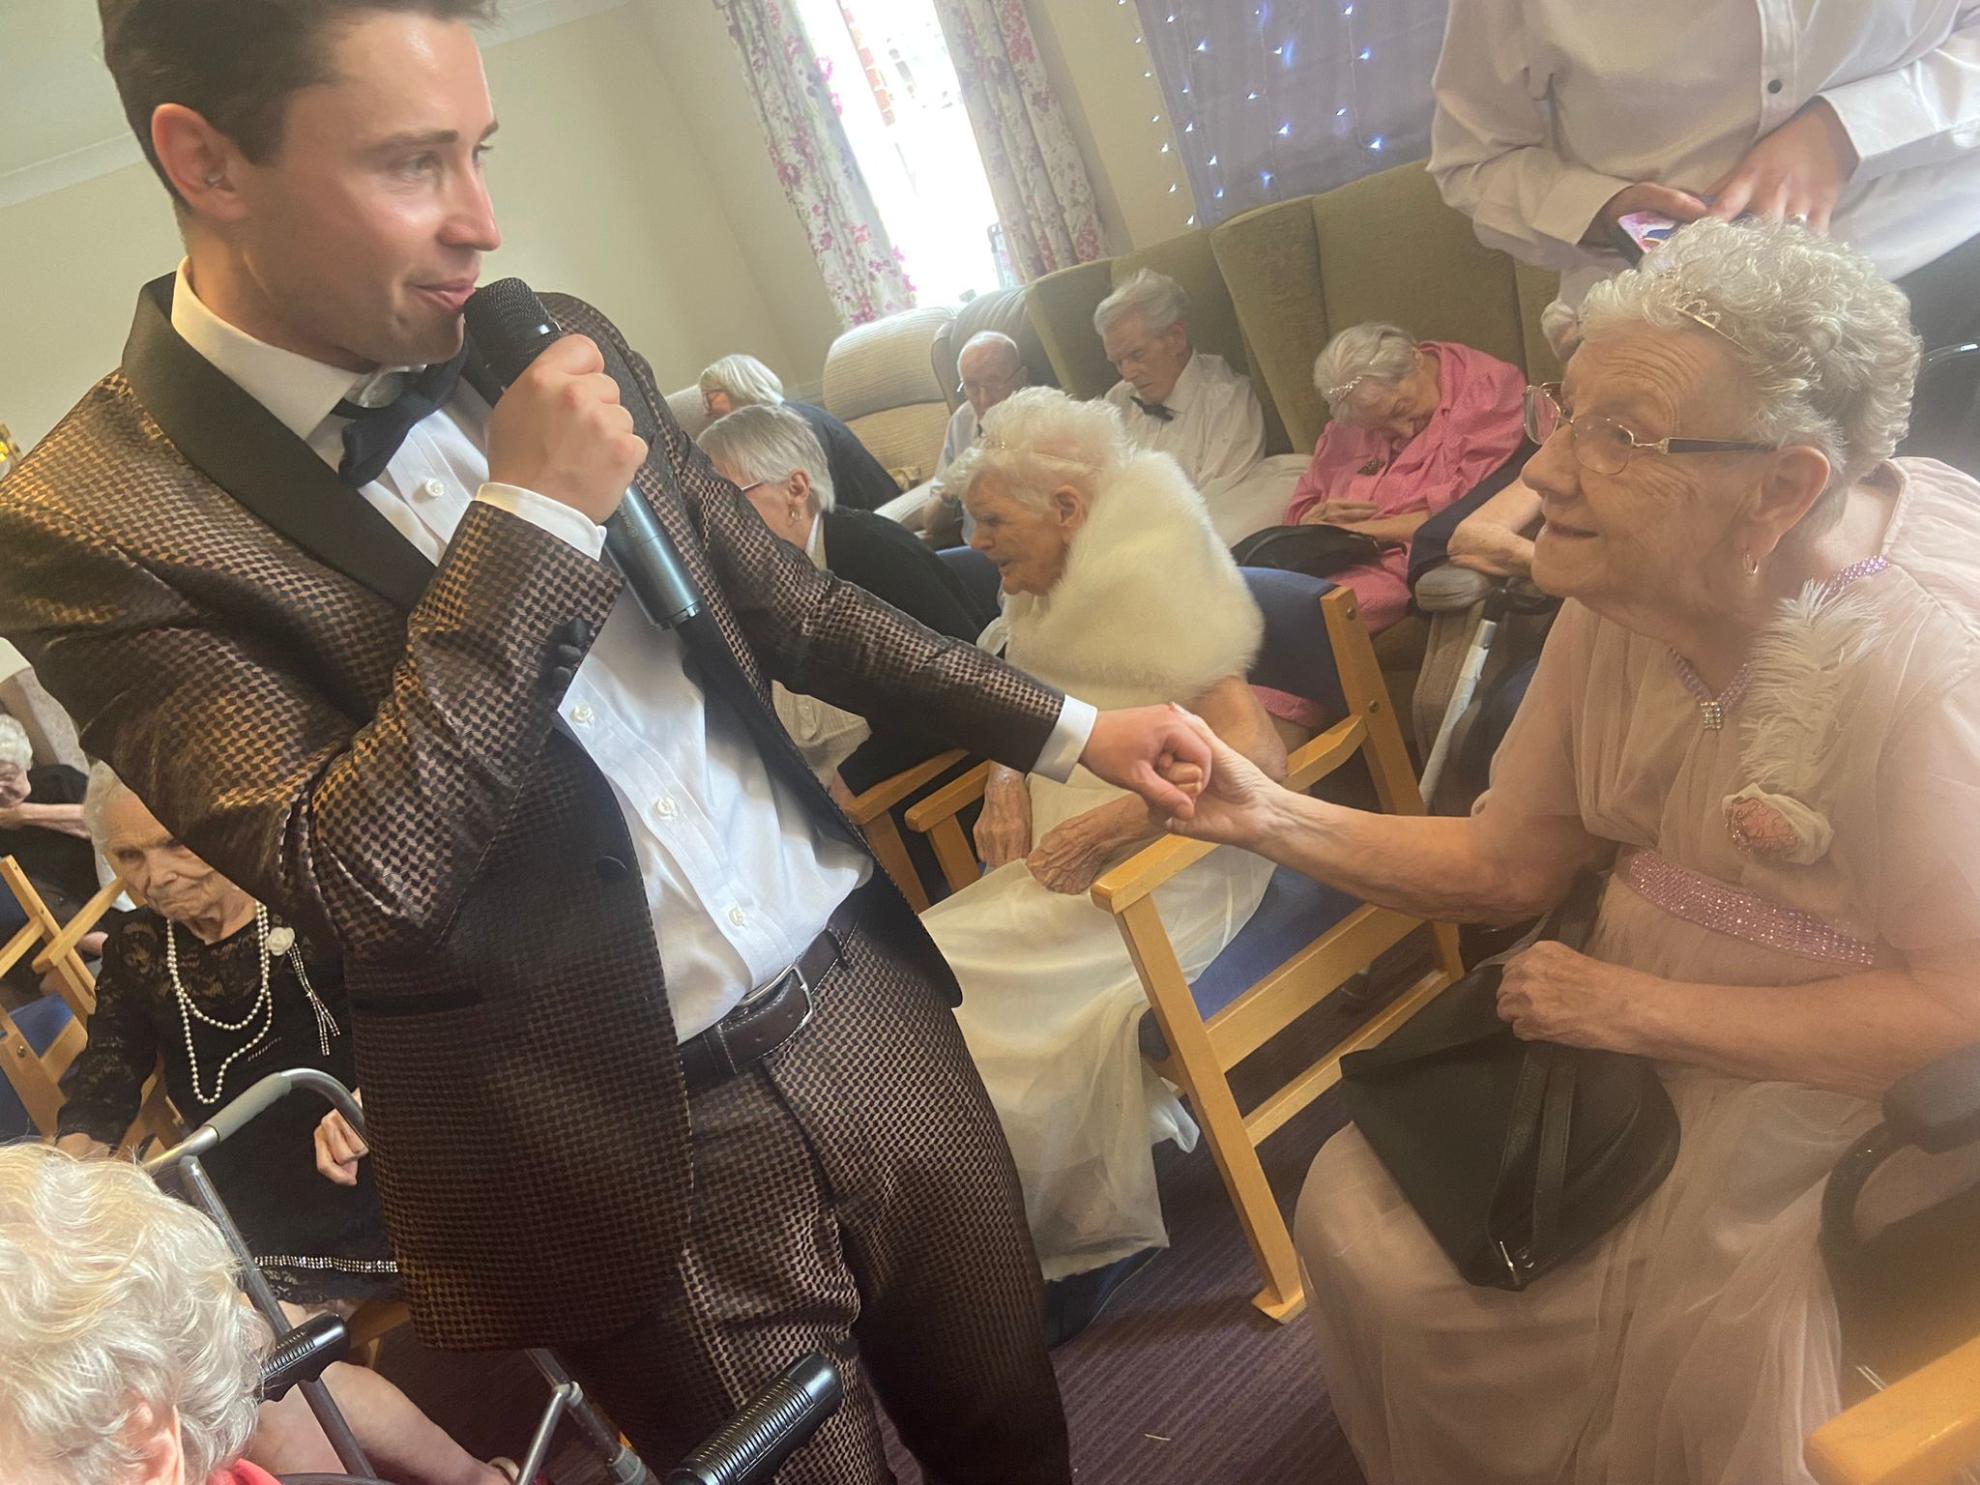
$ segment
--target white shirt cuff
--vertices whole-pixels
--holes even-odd
[[[1063,702],[1061,712],[1052,733],[1034,766],[1034,771],[1060,783],[1067,782],[1084,751],[1098,717],[1097,711],[1093,706],[1068,695]]]
[[[1564,168],[1543,199],[1531,225],[1535,231],[1571,246],[1579,245],[1607,202],[1633,182],[1579,167]]]
[[[596,560],[603,556],[605,531],[577,509],[525,488],[490,481],[481,486],[475,498],[512,514],[552,534]]]

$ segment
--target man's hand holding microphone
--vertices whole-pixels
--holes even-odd
[[[487,428],[489,480],[528,490],[575,509],[601,527],[618,508],[648,451],[596,344],[584,335],[568,334],[551,342],[507,389],[492,411]]]

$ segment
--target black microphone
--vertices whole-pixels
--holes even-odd
[[[631,491],[606,524],[606,548],[650,619],[665,629],[679,627],[699,614],[703,603],[670,537],[637,491]],[[475,347],[503,389],[511,385],[548,345],[563,334],[532,289],[520,278],[507,278],[479,288],[465,305],[466,327]],[[606,373],[616,383],[639,436],[651,445],[660,432],[630,367],[611,343],[599,342]]]

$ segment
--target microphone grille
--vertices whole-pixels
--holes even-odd
[[[535,292],[522,279],[511,277],[482,286],[468,300],[464,312],[467,333],[504,387],[515,380],[544,348],[562,334]]]

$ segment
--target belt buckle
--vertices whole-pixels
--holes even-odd
[[[804,1009],[801,1018],[790,1034],[793,1037],[806,1028],[813,1017],[815,1010],[815,1000],[812,988],[809,983],[799,962],[794,961],[785,972],[786,976],[793,978],[804,998]]]

